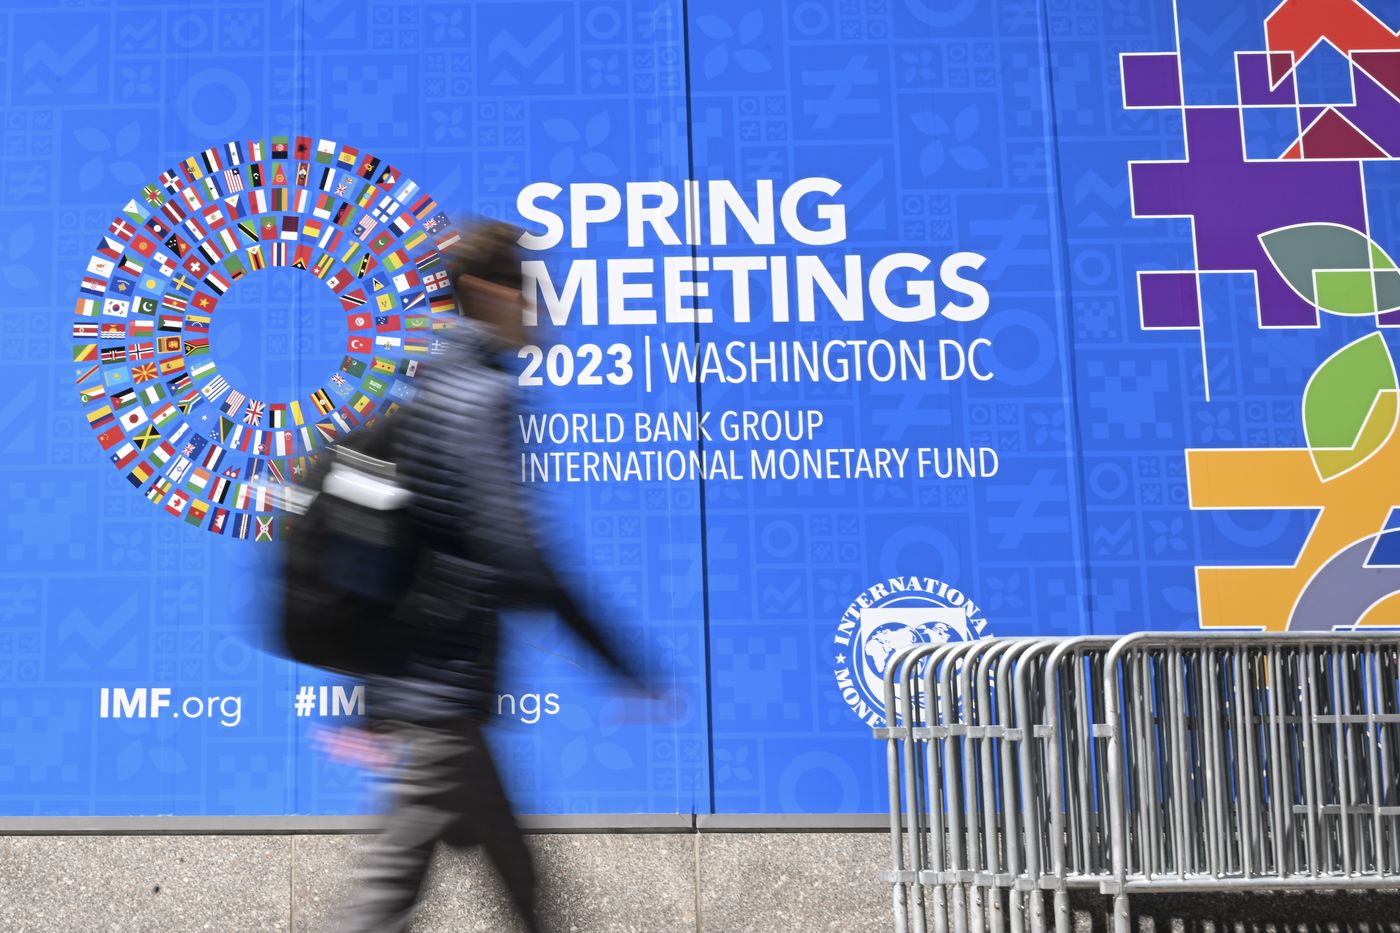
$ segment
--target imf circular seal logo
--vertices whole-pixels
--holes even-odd
[[[871,726],[883,726],[886,717],[882,681],[889,664],[900,650],[916,644],[937,644],[978,639],[990,635],[982,608],[963,592],[945,581],[922,576],[891,577],[859,594],[842,615],[834,637],[835,678],[842,698],[857,716]]]

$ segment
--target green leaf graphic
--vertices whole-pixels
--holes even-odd
[[[1395,425],[1397,412],[1397,383],[1394,364],[1380,333],[1372,333],[1339,350],[1320,365],[1306,387],[1303,400],[1303,419],[1306,438],[1320,476],[1326,481],[1360,464],[1372,455],[1385,443]]]
[[[1371,315],[1400,308],[1400,271],[1384,250],[1361,232],[1341,224],[1319,223],[1284,227],[1261,235],[1260,240],[1275,268],[1299,295],[1322,310],[1339,315]]]

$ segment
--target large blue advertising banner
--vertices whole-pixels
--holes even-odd
[[[883,764],[869,733],[884,717],[879,681],[890,655],[914,641],[1204,627],[1324,628],[1395,621],[1400,521],[1391,517],[1398,390],[1392,351],[1400,304],[1393,155],[1400,154],[1400,7],[1372,1],[1054,3],[933,0],[526,0],[472,3],[228,2],[9,6],[1,12],[6,131],[0,161],[0,261],[10,393],[0,410],[6,561],[0,571],[0,815],[338,815],[372,806],[366,775],[320,751],[315,736],[364,712],[360,686],[265,653],[283,520],[275,503],[328,445],[405,404],[455,310],[441,259],[462,216],[498,216],[520,225],[534,342],[519,352],[518,463],[554,557],[678,709],[637,702],[552,618],[513,618],[494,740],[522,810],[539,813],[862,813],[884,809]]]

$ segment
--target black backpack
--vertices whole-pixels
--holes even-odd
[[[384,418],[327,450],[314,464],[305,483],[289,490],[285,549],[281,571],[280,644],[286,656],[299,662],[353,676],[391,672],[400,651],[390,621],[396,606],[411,585],[418,556],[417,538],[407,508],[409,494],[397,483],[392,451],[400,418]]]

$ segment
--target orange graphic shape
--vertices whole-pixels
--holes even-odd
[[[1190,504],[1193,509],[1321,509],[1294,565],[1275,567],[1198,567],[1196,573],[1201,627],[1260,627],[1273,631],[1286,631],[1296,601],[1316,572],[1338,551],[1382,530],[1392,508],[1400,506],[1400,431],[1393,431],[1372,457],[1328,481],[1320,479],[1311,451],[1306,448],[1244,450],[1186,450]],[[1373,606],[1363,617],[1365,625],[1400,626],[1400,599],[1388,598]],[[1328,620],[1327,625],[1356,623],[1355,619]]]
[[[1359,626],[1392,626],[1396,624],[1394,620],[1400,616],[1400,593],[1394,593],[1372,606],[1359,620]]]
[[[1326,39],[1343,54],[1349,56],[1355,50],[1383,50],[1400,48],[1400,37],[1357,0],[1286,0],[1265,21],[1267,48],[1272,52],[1292,52],[1294,62],[1301,61],[1319,40]]]

